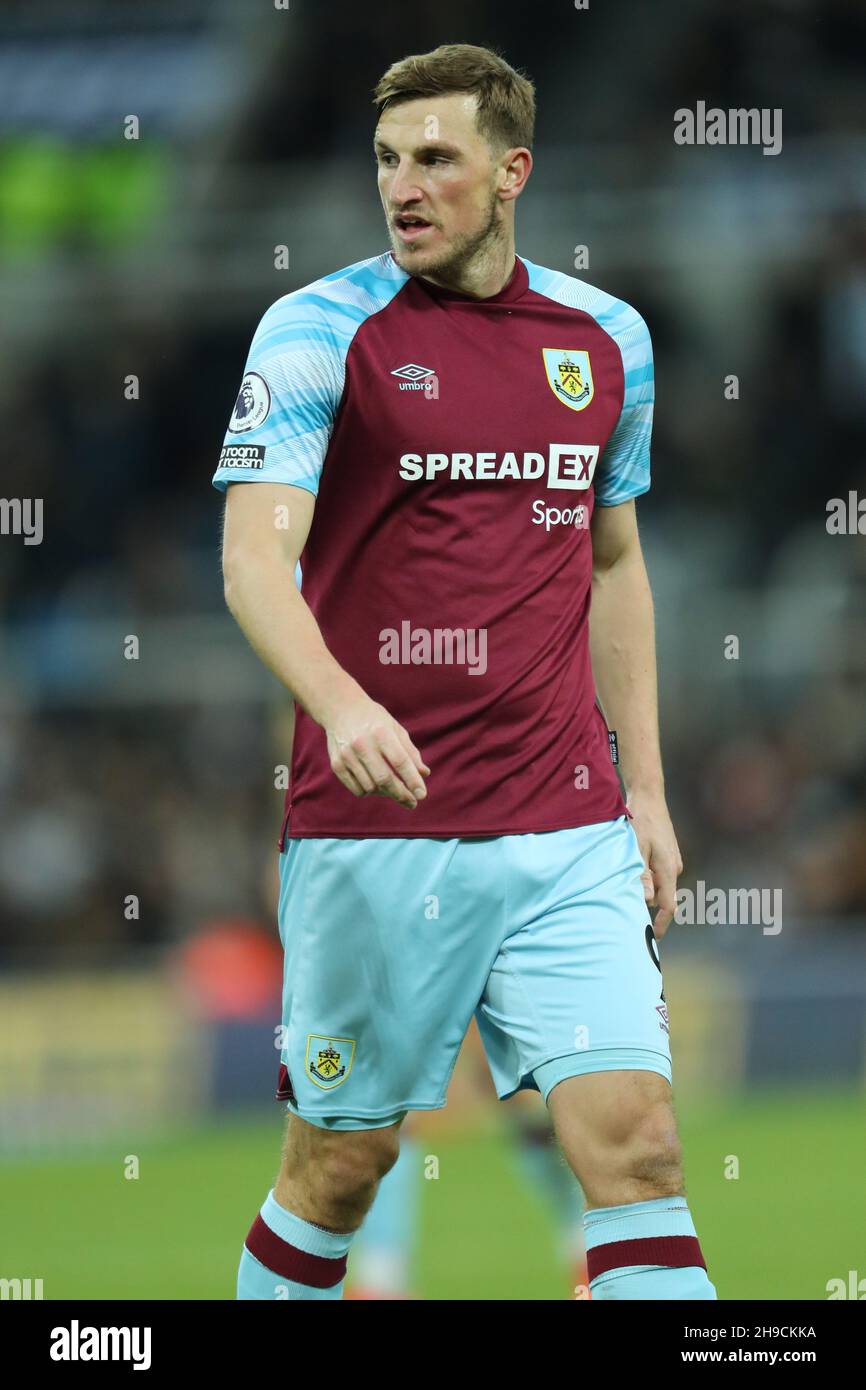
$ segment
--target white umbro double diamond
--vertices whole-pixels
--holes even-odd
[[[433,369],[424,367],[414,363],[409,363],[400,368],[392,370],[391,374],[409,381],[418,381],[429,376],[433,375]]]

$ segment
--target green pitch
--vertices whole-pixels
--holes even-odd
[[[186,1133],[169,1140],[130,1142],[103,1156],[0,1165],[0,1278],[42,1278],[45,1298],[231,1299],[240,1244],[274,1174],[281,1134],[281,1107],[274,1106],[273,1118]],[[752,1097],[712,1107],[680,1106],[680,1125],[685,1149],[690,1201],[710,1271],[721,1298],[824,1299],[828,1278],[866,1277],[866,1226],[862,1177],[866,1169],[866,1128],[861,1095],[792,1092]],[[417,1265],[417,1293],[424,1299],[555,1299],[569,1297],[569,1274],[557,1264],[552,1226],[545,1204],[524,1186],[502,1135],[488,1132],[454,1138],[423,1137],[420,1151],[438,1156],[439,1178],[422,1182],[423,1218]],[[140,1178],[124,1178],[124,1159],[132,1152],[140,1159]],[[726,1178],[734,1156],[739,1164],[739,1178]]]

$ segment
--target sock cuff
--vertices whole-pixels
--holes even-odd
[[[332,1259],[346,1257],[356,1232],[341,1233],[331,1232],[302,1219],[281,1206],[276,1200],[272,1188],[260,1210],[260,1217],[267,1227],[280,1239],[306,1254]]]
[[[584,1214],[584,1225],[587,1251],[602,1245],[635,1240],[648,1240],[671,1237],[696,1237],[695,1228],[685,1197],[666,1197],[643,1202],[607,1208],[594,1209]]]
[[[678,1268],[706,1268],[688,1205],[683,1196],[655,1199],[645,1202],[591,1210],[586,1214],[585,1223],[588,1275],[591,1284],[612,1272],[619,1278],[626,1274]]]

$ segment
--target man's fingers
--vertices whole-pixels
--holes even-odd
[[[638,815],[634,828],[644,865],[641,876],[647,908],[657,908],[653,922],[653,932],[658,939],[665,933],[676,913],[676,885],[683,868],[680,851],[669,824],[658,825],[651,814],[648,820]]]
[[[653,921],[653,934],[658,941],[664,936],[670,924],[673,914],[660,908],[657,912]]]
[[[420,771],[415,761],[402,743],[395,739],[385,743],[382,749],[383,755],[401,779],[403,783],[416,800],[425,799],[427,792]]]
[[[410,756],[418,770],[426,776],[430,776],[430,769],[424,761],[420,751],[410,738],[407,731],[398,725],[400,737],[407,747]]]
[[[392,719],[384,718],[368,725],[347,740],[333,733],[328,736],[332,770],[339,780],[356,796],[377,794],[388,797],[414,810],[418,801],[426,798],[427,790],[423,779],[431,772],[405,729]]]
[[[367,769],[361,756],[351,746],[347,745],[341,750],[343,768],[360,788],[360,795],[370,795],[375,789],[375,784]]]
[[[423,777],[430,775],[430,769],[424,761],[419,749],[413,742],[405,728],[395,722],[392,742],[389,738],[387,744],[383,738],[382,747],[385,755],[395,768],[398,768],[403,779],[412,790],[419,789],[414,793],[421,799],[426,790],[424,786]],[[408,759],[409,767],[404,770],[404,765]]]
[[[349,742],[335,738],[329,744],[331,751],[330,761],[332,772],[355,796],[370,795],[374,789],[374,784],[365,769],[362,761]]]
[[[366,756],[366,766],[374,784],[374,793],[388,797],[413,809],[417,803],[415,798],[400,778],[381,755],[370,752]]]
[[[376,782],[376,789],[381,794],[389,796],[414,810],[418,800],[426,798],[426,790],[420,768],[426,766],[402,726],[395,725],[393,730],[382,726],[372,730],[378,746],[371,749],[372,763],[368,759],[368,767]]]
[[[373,789],[376,793],[387,796],[412,809],[417,805],[417,798],[394,768],[376,744],[365,745],[360,753],[355,740],[354,745],[373,784]],[[400,758],[405,763],[406,759],[397,745],[386,740],[384,745],[390,748],[394,758]],[[416,782],[418,776],[410,772],[412,784]]]
[[[337,774],[339,778],[347,788],[357,797],[362,797],[367,794],[362,785],[350,769],[345,766],[341,772]]]
[[[655,900],[659,909],[654,922],[654,931],[657,936],[667,930],[673,918],[676,906],[676,873],[673,866],[668,870],[656,873],[656,887]]]

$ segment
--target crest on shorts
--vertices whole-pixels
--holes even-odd
[[[594,385],[589,354],[586,350],[547,349],[542,350],[548,384],[559,400],[571,409],[578,411],[585,409],[594,397]]]
[[[309,1078],[322,1089],[334,1089],[347,1079],[352,1067],[356,1044],[354,1039],[311,1034],[307,1038],[305,1070]]]

